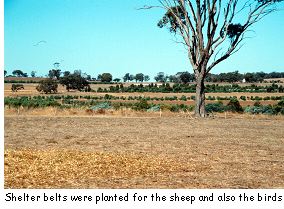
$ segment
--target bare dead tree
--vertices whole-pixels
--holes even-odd
[[[253,25],[272,12],[276,11],[276,3],[283,0],[226,0],[159,0],[159,5],[155,6],[145,6],[141,9],[161,8],[165,10],[165,14],[158,24],[159,28],[168,27],[171,33],[175,34],[181,39],[178,42],[183,44],[187,50],[189,60],[194,72],[196,80],[196,100],[195,115],[198,117],[206,117],[205,106],[205,79],[209,72],[217,65],[228,58],[242,47],[242,44],[246,37],[245,35]],[[236,19],[243,20],[242,24]]]

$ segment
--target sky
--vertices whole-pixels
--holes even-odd
[[[182,45],[175,43],[175,38],[166,28],[161,29],[157,27],[157,23],[165,11],[159,9],[143,10],[135,9],[147,5],[157,5],[157,0],[30,0],[4,0],[4,67],[10,75],[13,70],[19,69],[29,74],[33,71],[37,71],[36,75],[41,76],[47,75],[49,70],[53,68],[53,63],[59,62],[61,71],[69,71],[80,70],[96,78],[98,74],[109,72],[116,78],[121,78],[126,73],[143,73],[153,78],[159,72],[164,72],[168,75],[172,75],[178,72],[185,71],[193,72],[186,53]],[[259,71],[270,72],[275,71],[284,72],[283,52],[284,46],[284,29],[283,25],[284,15],[284,10],[269,15],[252,28],[254,32],[251,33],[252,38],[246,40],[242,49],[231,57],[214,68],[212,73],[231,72],[237,70],[242,73]],[[279,7],[284,8],[282,2]]]

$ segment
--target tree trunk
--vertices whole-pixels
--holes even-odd
[[[205,104],[205,89],[204,80],[205,78],[203,76],[199,75],[196,79],[196,85],[197,83],[196,90],[195,107],[195,116],[198,117],[206,117]]]

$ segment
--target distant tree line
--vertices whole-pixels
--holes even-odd
[[[262,82],[266,79],[277,78],[284,78],[284,72],[273,72],[267,73],[263,72],[245,73],[240,73],[237,71],[225,73],[215,74],[211,74],[209,73],[205,80],[207,82],[224,82],[233,83],[240,82],[244,81],[250,83]],[[86,80],[90,82],[99,82],[108,83],[113,82],[118,83],[122,81],[125,82],[146,82],[150,81],[150,76],[142,73],[138,73],[134,75],[130,73],[126,73],[122,78],[113,78],[113,75],[110,73],[104,73],[100,74],[95,78],[90,75],[83,73],[79,70],[75,70],[73,75],[79,75]],[[174,75],[167,75],[163,72],[159,72],[154,78],[155,81],[164,83],[167,82],[180,83],[184,83],[195,82],[195,78],[194,74],[187,71],[183,72],[179,72]],[[56,68],[56,69],[49,70],[47,77],[53,79],[60,80],[61,77],[67,77],[71,75],[70,71],[61,72],[61,70]],[[11,75],[7,75],[7,71],[4,69],[4,76],[11,77],[28,77],[28,74],[23,72],[22,70],[14,70]],[[31,77],[36,77],[36,71],[31,71]]]
[[[239,82],[245,79],[245,82],[253,83],[256,82],[262,82],[265,80],[263,79],[278,78],[284,78],[284,72],[274,72],[268,73],[260,72],[250,73],[246,73],[242,74],[237,71],[233,72],[216,74],[209,74],[209,75],[206,79],[207,82],[231,82],[229,83],[235,82]]]
[[[284,72],[276,72],[266,73],[262,72],[248,73],[244,73],[242,74],[237,71],[233,71],[235,72],[222,73],[218,74],[208,74],[208,75],[205,80],[207,82],[224,82],[233,83],[240,82],[244,81],[249,83],[262,82],[266,79],[275,78],[284,78]],[[186,71],[187,72],[178,72],[177,74],[173,75],[167,76],[162,72],[158,73],[158,75],[154,79],[158,82],[168,82],[166,81],[177,83],[186,83],[193,82],[195,81],[195,77],[193,73],[192,74]]]

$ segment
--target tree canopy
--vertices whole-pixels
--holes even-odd
[[[89,82],[83,77],[79,74],[75,72],[73,74],[69,73],[65,73],[63,77],[61,77],[59,83],[66,87],[66,90],[76,90],[83,91],[81,90],[89,91],[91,90],[89,84]]]
[[[25,73],[21,70],[15,70],[11,73],[15,76],[20,77],[28,77],[27,73]]]
[[[111,82],[113,78],[112,79],[112,74],[108,73],[102,73],[100,76],[100,80],[103,82]]]
[[[49,71],[48,76],[48,77],[52,79],[56,79],[59,80],[61,74],[61,70],[59,69],[53,69]]]
[[[50,93],[54,92],[52,93],[57,93],[58,83],[58,82],[50,78],[45,80],[40,81],[39,85],[36,87],[37,91],[42,92],[44,92],[46,94]]]

